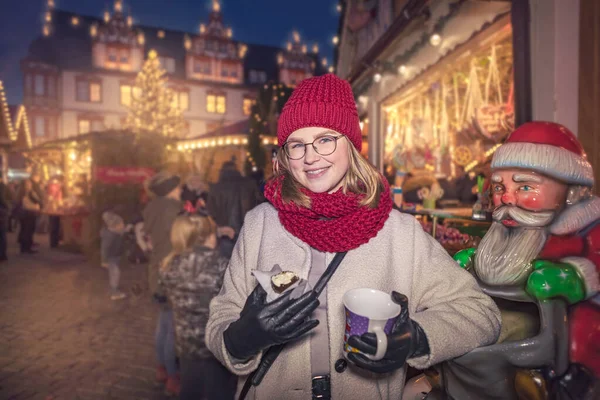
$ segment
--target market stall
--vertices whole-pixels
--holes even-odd
[[[126,131],[93,132],[74,138],[48,142],[24,152],[31,169],[40,172],[48,198],[41,213],[60,219],[63,246],[93,256],[98,254],[99,236],[102,212],[111,209],[123,214],[126,219],[139,211],[140,199],[143,188],[143,182],[156,171],[166,167],[166,150],[170,140],[160,136],[147,135],[136,136]],[[53,237],[50,243],[57,243],[57,238]]]
[[[514,127],[514,96],[513,34],[510,16],[510,3],[480,3],[444,0],[431,6],[429,18],[424,25],[416,21],[391,45],[384,59],[380,60],[369,91],[359,96],[359,100],[378,109],[369,119],[377,119],[370,141],[380,149],[382,169],[392,183],[396,205],[406,211],[418,215],[425,229],[430,231],[450,252],[470,246],[484,234],[489,222],[489,214],[486,209],[487,194],[484,189],[489,159]]]
[[[205,134],[196,138],[187,139],[178,141],[176,147],[177,152],[190,173],[201,176],[205,182],[214,182],[218,180],[220,168],[224,162],[234,161],[239,171],[246,171],[246,165],[250,164],[251,172],[257,172],[257,167],[252,155],[248,150],[249,134],[249,123],[247,119],[238,123],[233,124]],[[272,157],[277,146],[277,138],[264,135],[260,137],[261,150],[266,158],[266,166],[270,165]],[[266,168],[265,174],[270,174],[270,168]]]

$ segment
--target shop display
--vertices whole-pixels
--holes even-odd
[[[514,125],[514,98],[512,51],[512,33],[509,24],[504,26],[498,25],[495,32],[490,33],[485,46],[472,45],[469,51],[463,49],[464,56],[456,56],[457,62],[437,66],[436,72],[416,79],[384,105],[384,161],[386,172],[388,167],[411,176],[418,175],[422,178],[418,188],[427,187],[431,190],[430,184],[422,179],[426,172],[436,179],[454,178],[470,171],[490,157]],[[404,179],[402,189],[404,196],[409,191],[405,186],[411,179]],[[408,74],[408,67],[403,65],[401,73]]]

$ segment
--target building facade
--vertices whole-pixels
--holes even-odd
[[[302,79],[325,72],[318,60],[318,47],[312,47],[310,53],[296,32],[286,48],[242,43],[234,39],[232,29],[224,24],[219,2],[214,0],[208,20],[201,24],[197,33],[170,30],[134,24],[132,17],[124,12],[122,0],[115,0],[112,12],[105,12],[103,18],[83,16],[54,8],[54,0],[48,0],[42,33],[30,46],[28,55],[21,63],[24,86],[24,103],[27,108],[33,145],[46,141],[71,137],[89,132],[123,128],[132,98],[136,95],[135,78],[150,50],[155,50],[168,76],[169,87],[176,93],[172,104],[183,111],[185,126],[179,137],[196,137],[210,131],[248,118],[258,88],[269,81],[293,86]]]

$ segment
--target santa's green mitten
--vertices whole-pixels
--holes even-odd
[[[573,304],[585,299],[585,286],[583,281],[573,266],[569,264],[544,260],[536,260],[531,263],[534,270],[530,275],[527,282],[526,290],[530,295],[539,300],[544,300],[561,297]]]
[[[469,248],[458,251],[453,257],[455,261],[457,261],[461,268],[469,270],[473,264],[473,259],[475,255],[476,248]]]

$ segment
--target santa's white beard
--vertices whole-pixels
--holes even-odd
[[[530,262],[535,259],[542,249],[547,239],[547,232],[545,228],[512,227],[509,228],[498,222],[494,222],[482,240],[477,250],[475,258],[475,272],[482,281],[490,285],[519,285],[525,282],[532,271]]]

